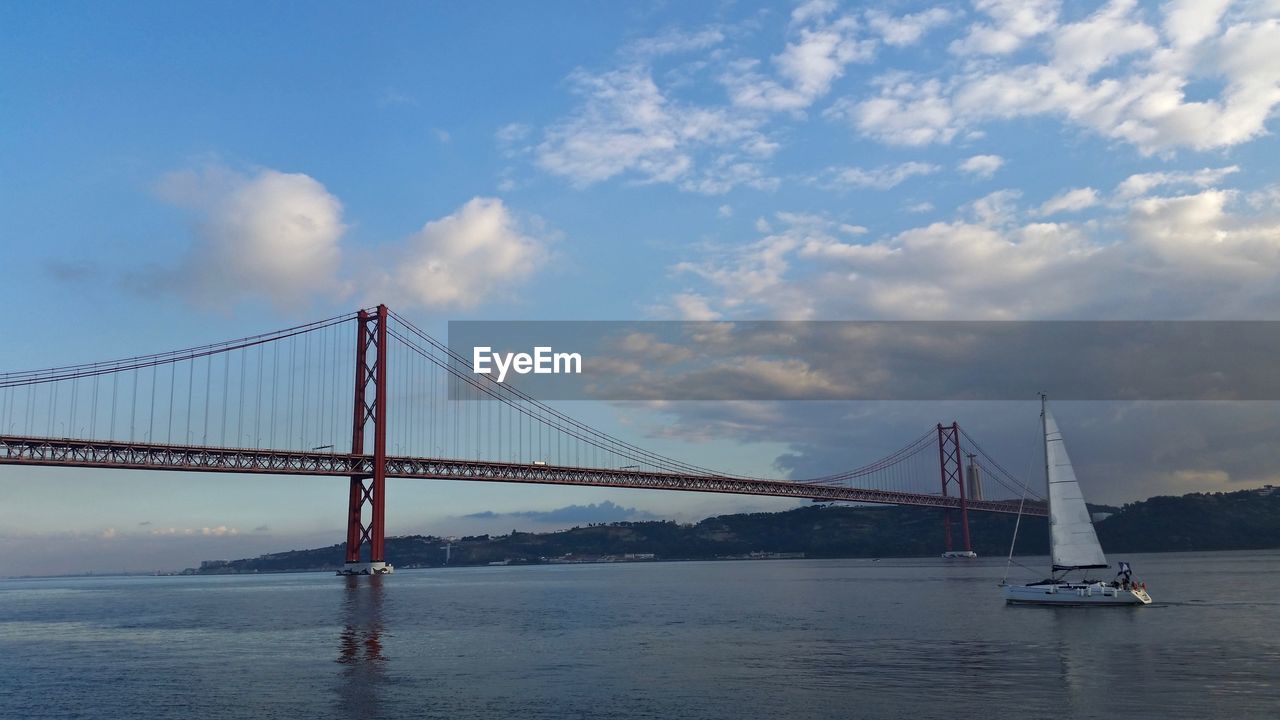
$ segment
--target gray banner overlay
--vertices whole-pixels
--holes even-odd
[[[1113,321],[929,322],[758,321],[742,322],[610,321],[450,321],[447,336],[458,370],[487,383],[498,379],[497,354],[530,354],[524,375],[511,355],[504,384],[541,400],[917,400],[1028,400],[1041,391],[1059,400],[1280,400],[1280,321]],[[489,396],[453,382],[450,392],[453,399],[484,399]],[[490,375],[472,375],[476,348],[484,348]],[[572,373],[573,362],[552,363],[555,352],[581,357],[579,373]],[[535,348],[544,347],[542,367],[563,372],[532,373]]]

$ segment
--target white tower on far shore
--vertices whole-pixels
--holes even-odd
[[[969,463],[966,470],[966,492],[968,500],[983,500],[981,468],[977,463],[975,454],[968,454]]]

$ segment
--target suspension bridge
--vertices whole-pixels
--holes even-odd
[[[957,425],[939,424],[893,454],[859,468],[819,478],[791,480],[720,473],[655,453],[589,426],[507,384],[471,372],[466,360],[398,314],[383,305],[274,332],[181,350],[109,361],[0,374],[0,465],[345,477],[349,482],[345,573],[378,574],[392,571],[383,551],[388,478],[545,484],[742,494],[828,501],[924,506],[942,509],[945,550],[953,551],[952,524],[957,514],[962,548],[969,551],[968,511],[1046,515],[1043,498],[1002,467]]]

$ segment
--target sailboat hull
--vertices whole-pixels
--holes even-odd
[[[1101,582],[1093,583],[1046,583],[1031,585],[1010,585],[1003,588],[1007,604],[1025,604],[1071,606],[1137,606],[1150,604],[1152,600],[1144,589],[1115,587]]]

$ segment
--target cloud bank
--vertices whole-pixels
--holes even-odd
[[[1280,309],[1280,214],[1271,200],[1275,189],[1248,194],[1227,188],[1207,187],[1191,194],[1134,195],[1176,183],[1209,183],[1221,173],[1207,171],[1191,175],[1133,176],[1119,183],[1101,217],[1074,219],[1069,214],[1102,205],[1099,192],[1091,187],[1067,190],[1036,207],[1023,207],[1019,191],[997,191],[959,208],[951,218],[875,237],[843,233],[838,222],[824,216],[778,213],[759,238],[707,249],[699,257],[674,264],[670,270],[677,287],[670,301],[658,304],[687,319],[739,318],[744,319],[1269,319]]]
[[[583,505],[570,505],[545,511],[523,511],[503,512],[485,511],[463,515],[463,519],[476,520],[519,520],[530,521],[540,524],[566,524],[599,523],[626,521],[657,520],[661,518],[648,512],[631,507],[624,507],[607,500],[602,502]]]
[[[178,263],[137,278],[134,283],[149,290],[174,294],[202,307],[224,309],[246,300],[264,299],[282,310],[297,310],[316,300],[336,301],[349,297],[356,286],[376,288],[378,301],[390,301],[404,308],[450,309],[474,307],[511,291],[542,268],[548,253],[545,239],[528,230],[500,198],[475,197],[445,217],[428,221],[419,231],[361,256],[391,259],[385,266],[349,263],[362,268],[354,277],[344,261],[357,254],[350,244],[342,203],[321,182],[307,175],[264,168],[245,173],[215,166],[171,173],[160,181],[157,190],[161,198],[189,213],[194,237]]]
[[[518,124],[523,136],[503,140],[509,148],[518,144],[539,168],[580,188],[616,178],[643,184],[670,184],[684,191],[716,195],[741,187],[773,191],[786,179],[774,166],[812,114],[842,125],[857,137],[902,150],[963,143],[986,137],[988,127],[1007,127],[1011,120],[1043,119],[1147,156],[1233,148],[1266,135],[1280,96],[1280,19],[1268,0],[1176,0],[1151,7],[1132,0],[1109,0],[1084,9],[1055,0],[975,0],[968,12],[948,3],[903,14],[818,0],[797,5],[785,22],[727,22],[694,30],[672,30],[627,44],[605,68],[577,68],[568,78],[575,106],[540,129]],[[971,156],[958,170],[987,178],[999,169],[998,155]],[[936,51],[903,53],[928,39]]]

